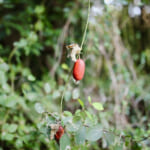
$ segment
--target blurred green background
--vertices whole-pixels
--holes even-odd
[[[46,111],[53,112],[59,112],[60,108],[60,99],[70,70],[73,63],[67,56],[68,52],[64,46],[74,43],[81,43],[87,18],[88,0],[40,0],[0,0],[0,150],[55,150],[56,146],[54,141],[50,141],[45,135],[40,133],[38,125],[41,121],[42,117],[36,110],[36,106],[42,105]],[[150,4],[149,0],[141,1],[143,0],[91,0],[91,8],[89,21],[89,25],[81,56],[85,60],[86,66],[86,70],[84,78],[79,84],[75,84],[72,77],[65,93],[64,100],[64,109],[73,113],[81,107],[76,99],[81,98],[89,111],[96,115],[100,124],[114,132],[113,141],[111,135],[101,139],[88,145],[82,145],[78,147],[72,145],[72,149],[109,150],[149,150],[150,144],[150,75]],[[88,103],[88,95],[95,102],[102,102],[104,110],[100,112],[91,110]]]

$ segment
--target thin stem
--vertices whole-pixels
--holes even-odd
[[[89,22],[90,8],[90,0],[88,0],[88,13],[87,20],[84,32],[81,44],[80,48],[81,46],[81,51],[84,43],[87,30]]]
[[[69,75],[67,81],[67,82],[63,91],[61,99],[61,113],[62,115],[62,111],[63,107],[62,109],[63,105],[62,107],[63,103],[63,100],[66,89],[71,77],[73,68],[73,66],[70,72],[69,71]]]
[[[11,52],[8,58],[8,62],[10,65],[11,61],[11,60],[17,50],[17,48],[14,48]]]
[[[82,51],[82,47],[84,43],[87,30],[89,21],[90,9],[90,0],[88,0],[88,15],[86,24],[83,36],[81,45],[81,49]],[[70,80],[72,74],[73,66],[69,74],[68,79],[62,94],[61,101],[61,111],[60,109],[62,115],[62,113],[63,107],[62,109],[63,105],[62,107],[63,103],[64,95],[68,84]],[[79,57],[80,59],[80,54]]]
[[[10,67],[10,74],[12,72],[12,68],[11,61],[14,55],[17,50],[16,46],[11,52],[8,58],[8,63]],[[11,77],[11,90],[14,91],[14,77]]]

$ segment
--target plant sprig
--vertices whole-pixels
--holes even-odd
[[[85,40],[86,35],[89,22],[90,10],[90,0],[88,0],[88,14],[86,23],[84,32],[81,44],[80,48],[81,46],[81,51]],[[63,105],[62,107],[63,103],[64,95],[68,84],[70,80],[73,68],[73,65],[69,73],[68,77],[67,82],[63,91],[61,98],[61,102],[60,111],[62,115],[63,107],[62,109]],[[79,57],[80,59],[80,54]]]

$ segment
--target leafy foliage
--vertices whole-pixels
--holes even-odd
[[[1,0],[0,3],[0,34],[0,132],[0,150],[19,149],[30,149],[34,150],[47,149],[55,150],[60,148],[61,150],[70,149],[74,150],[79,149],[84,150],[93,149],[97,150],[101,149],[120,150],[126,149],[143,150],[148,150],[150,142],[150,122],[149,118],[150,110],[150,86],[149,84],[150,62],[149,23],[149,1],[143,1],[138,4],[134,4],[130,1],[117,1],[110,4],[105,0],[100,3],[92,0],[88,32],[86,37],[86,41],[81,52],[81,57],[85,60],[86,66],[86,72],[83,80],[79,82],[74,81],[74,79],[69,80],[67,87],[64,86],[68,81],[68,76],[72,66],[72,61],[67,56],[68,52],[64,46],[73,43],[81,43],[87,15],[87,1],[64,1],[60,0],[54,1],[45,1],[33,0],[29,1],[21,0]],[[58,145],[55,140],[51,138],[53,132],[51,126],[60,124],[64,127],[65,133],[60,140]],[[60,99],[65,88],[63,107],[64,111],[60,112]],[[138,10],[139,12],[131,15],[134,11],[128,9]]]

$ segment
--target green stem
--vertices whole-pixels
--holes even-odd
[[[81,50],[84,43],[87,30],[89,21],[90,7],[90,0],[88,0],[88,15],[86,24],[83,36],[81,46]],[[62,113],[63,107],[62,109],[63,105],[62,107],[63,103],[64,95],[68,84],[70,80],[72,74],[73,66],[69,74],[68,79],[62,94],[61,101],[61,111],[60,109],[62,115]],[[80,59],[80,54],[79,57]]]
[[[11,61],[14,55],[17,50],[16,46],[11,52],[8,58],[8,63],[10,67],[10,74],[12,72],[12,68]],[[11,90],[14,91],[14,79],[15,78],[11,77]]]
[[[62,94],[61,101],[61,115],[62,113],[63,107],[62,109],[63,105],[62,107],[63,103],[63,100],[66,89],[71,77],[73,68],[72,66],[71,72],[70,70],[69,75],[64,89]]]
[[[11,52],[8,58],[8,62],[10,65],[11,61],[11,60],[17,50],[17,48],[14,48]]]
[[[88,13],[87,20],[84,32],[83,37],[81,44],[80,48],[81,46],[81,51],[84,43],[87,30],[89,22],[90,8],[90,0],[88,0]]]

